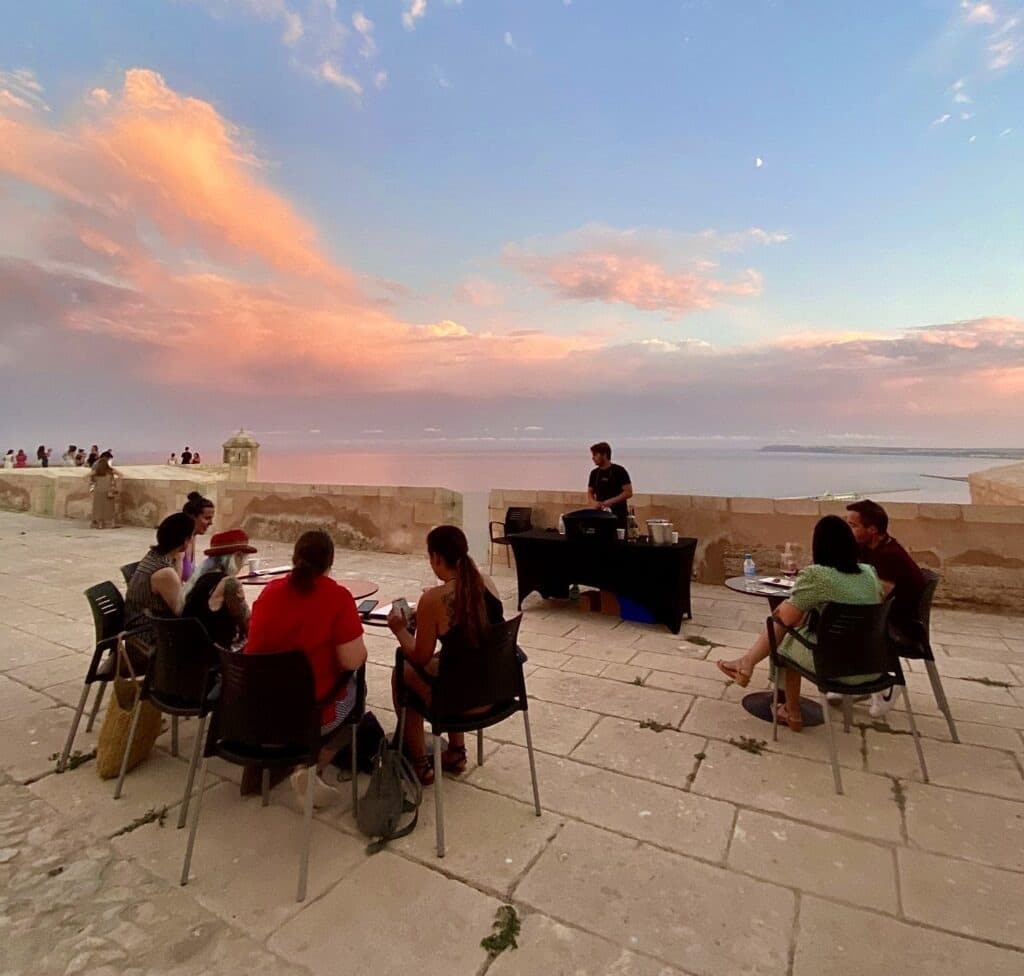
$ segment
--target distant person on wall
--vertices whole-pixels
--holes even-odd
[[[181,455],[180,462],[183,465],[189,465],[192,461],[192,453],[189,447],[187,445]]]
[[[84,463],[89,467],[93,467],[99,458],[99,452],[98,445],[92,445]]]
[[[12,448],[5,453],[3,461],[3,467],[6,469],[12,469],[15,465],[15,454]]]
[[[15,457],[14,468],[23,468],[27,467],[28,456],[23,449],[19,449]]]
[[[84,448],[80,448],[77,452],[74,459],[75,466],[81,467],[85,466],[86,458],[86,453]]]
[[[48,467],[50,451],[43,445],[40,445],[37,449],[37,455],[36,455],[38,464],[42,467]]]
[[[196,567],[195,548],[196,537],[204,535],[212,524],[215,514],[215,507],[213,501],[202,496],[199,492],[193,491],[187,496],[187,500],[183,507],[182,512],[192,517],[195,523],[195,531],[187,546],[183,557],[181,578],[183,583],[190,579]]]
[[[171,465],[177,465],[178,463],[177,457],[176,453],[172,452],[166,460],[166,464]]]
[[[122,475],[115,470],[106,457],[100,457],[88,476],[92,490],[92,528],[102,529],[116,527],[116,504],[119,492],[118,483]]]
[[[197,451],[193,452],[192,461],[191,463],[194,465],[201,464],[201,459],[200,454],[197,449]]]
[[[77,453],[77,448],[75,445],[71,444],[67,450],[62,456],[62,461],[65,466],[74,466]]]
[[[625,527],[628,514],[628,501],[633,495],[633,490],[629,475],[625,468],[611,462],[612,450],[608,442],[598,442],[590,448],[595,467],[590,474],[588,488],[588,496],[590,507],[600,510],[610,511],[617,517],[620,527]]]
[[[882,505],[867,499],[847,505],[847,521],[858,544],[861,562],[873,566],[887,595],[892,594],[892,606],[889,618],[889,627],[897,642],[914,643],[924,636],[919,634],[918,605],[927,581],[921,569],[903,546],[888,534],[888,515]],[[881,718],[891,709],[894,701],[893,688],[886,692],[872,694],[869,711],[872,718]]]

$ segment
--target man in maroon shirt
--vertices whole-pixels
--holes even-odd
[[[888,516],[884,508],[876,502],[866,499],[847,505],[847,521],[859,545],[861,561],[874,567],[887,595],[891,592],[893,601],[889,619],[891,629],[912,642],[919,638],[918,603],[927,582],[920,568],[902,545],[888,534]],[[873,695],[870,710],[871,717],[880,718],[892,707],[893,696],[891,688],[888,698],[880,694]]]

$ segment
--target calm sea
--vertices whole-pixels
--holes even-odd
[[[969,472],[1011,462],[979,458],[951,458],[932,456],[777,454],[748,449],[621,449],[613,458],[628,469],[635,491],[645,493],[681,493],[727,496],[787,497],[855,493],[888,500],[969,502],[967,483],[941,479],[965,477]],[[592,466],[588,451],[528,449],[517,450],[423,449],[289,453],[263,450],[260,457],[260,480],[286,482],[439,486],[466,493],[480,493],[492,488],[584,490]]]

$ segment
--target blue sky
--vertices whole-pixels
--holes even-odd
[[[633,3],[551,0],[182,0],[142,3],[84,2],[7,6],[0,43],[0,107],[27,145],[46,132],[91,153],[97,131],[142,145],[136,134],[205,106],[226,134],[216,151],[229,212],[212,219],[202,206],[169,231],[171,207],[188,211],[189,168],[207,145],[183,127],[173,174],[136,158],[115,222],[171,276],[162,306],[136,264],[102,269],[103,281],[145,295],[164,334],[137,335],[106,305],[83,324],[81,303],[62,308],[55,271],[92,281],[102,273],[91,259],[49,253],[54,214],[68,209],[65,185],[82,179],[82,167],[110,168],[110,180],[70,216],[77,236],[105,221],[123,160],[107,143],[92,164],[41,147],[32,166],[0,165],[0,202],[14,215],[0,241],[0,259],[32,262],[34,294],[50,299],[6,306],[0,367],[26,380],[27,331],[90,332],[118,363],[128,342],[126,388],[151,382],[174,334],[202,321],[212,359],[238,334],[218,325],[219,302],[196,290],[195,268],[289,296],[272,316],[253,305],[251,333],[268,339],[273,357],[247,350],[236,393],[268,397],[300,427],[311,406],[295,383],[267,384],[276,367],[347,410],[346,388],[374,401],[383,430],[393,424],[396,394],[404,411],[452,397],[463,402],[437,410],[442,428],[468,432],[465,403],[488,422],[524,423],[522,399],[533,398],[530,414],[564,415],[566,399],[586,415],[594,383],[627,385],[629,409],[597,412],[612,427],[691,416],[702,383],[752,388],[705,422],[733,433],[756,413],[768,433],[786,424],[820,437],[877,429],[881,411],[866,375],[875,369],[890,397],[915,396],[892,436],[921,437],[939,386],[950,441],[987,431],[998,440],[1019,428],[1024,371],[1022,190],[1024,8],[1021,4],[923,0],[855,5],[769,0]],[[254,242],[230,223],[243,222],[253,186],[280,201],[315,255],[348,279],[343,293],[282,268],[273,242]],[[285,307],[331,311],[308,351],[281,360],[282,348],[303,343],[283,325]],[[404,376],[375,377],[327,346],[372,347],[395,355]],[[812,383],[820,404],[762,375],[825,369],[842,374]],[[157,377],[170,401],[209,371],[198,367]],[[427,334],[443,343],[440,384],[430,381],[431,355],[416,344]],[[126,78],[160,78],[159,98],[133,96]],[[519,365],[523,379],[510,385],[479,380]],[[510,338],[525,330],[540,334],[522,357]],[[99,407],[95,423],[114,423]]]

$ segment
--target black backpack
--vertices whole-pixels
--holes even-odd
[[[389,841],[406,836],[414,830],[418,820],[418,811],[422,796],[422,789],[410,763],[399,750],[391,748],[385,736],[381,741],[374,759],[371,777],[365,793],[359,800],[357,824],[361,832],[376,840],[365,848],[368,854],[374,854],[383,849]],[[410,812],[413,817],[403,826],[398,825]]]

